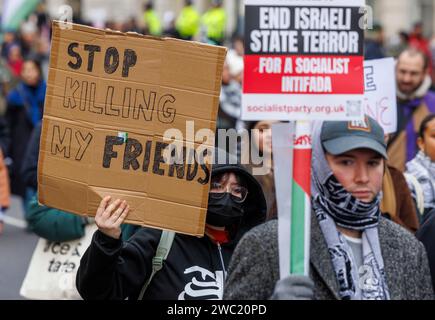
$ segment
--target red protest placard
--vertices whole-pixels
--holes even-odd
[[[364,93],[363,36],[362,22],[364,1],[354,0],[344,2],[340,0],[322,1],[269,1],[247,0],[245,10],[245,61],[243,92],[243,119],[250,120],[273,119],[279,120],[346,119],[362,117],[362,97]]]

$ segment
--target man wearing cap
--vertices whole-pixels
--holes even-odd
[[[315,123],[313,133],[312,178],[312,208],[309,276],[290,275],[279,280],[278,223],[274,220],[253,229],[245,235],[236,248],[230,264],[224,295],[224,299],[326,299],[363,300],[434,299],[426,251],[421,243],[403,228],[381,216],[380,207],[382,179],[387,157],[382,128],[369,116],[362,121],[343,121]]]

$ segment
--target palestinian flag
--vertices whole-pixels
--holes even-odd
[[[40,0],[4,0],[1,10],[2,14],[1,15],[1,24],[2,30],[17,30],[22,22],[27,18],[30,13],[34,11],[36,7]]]
[[[290,274],[308,275],[309,267],[310,222],[311,216],[311,204],[310,199],[311,193],[310,189],[311,165],[311,153],[312,149],[311,138],[311,123],[307,121],[306,122],[298,121],[296,124],[294,144],[293,165],[292,195],[291,204],[292,204],[291,213],[290,236],[291,234],[290,261]]]

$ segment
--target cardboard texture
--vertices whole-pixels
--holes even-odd
[[[155,227],[198,236],[203,235],[206,215],[211,164],[197,164],[171,165],[163,162],[163,151],[168,141],[162,141],[166,130],[176,128],[182,133],[188,156],[192,156],[201,141],[194,141],[195,137],[187,132],[186,121],[194,121],[195,131],[205,128],[214,132],[219,101],[222,70],[226,52],[226,48],[167,38],[156,38],[134,34],[104,30],[73,24],[66,28],[64,24],[54,21],[49,76],[44,111],[38,169],[38,185],[39,203],[79,215],[94,216],[100,201],[106,195],[126,200],[132,209],[126,223]]]

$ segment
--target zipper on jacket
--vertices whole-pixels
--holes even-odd
[[[226,280],[226,270],[223,258],[222,251],[220,243],[217,242],[217,245],[220,259],[223,271],[223,279],[225,283]]]

